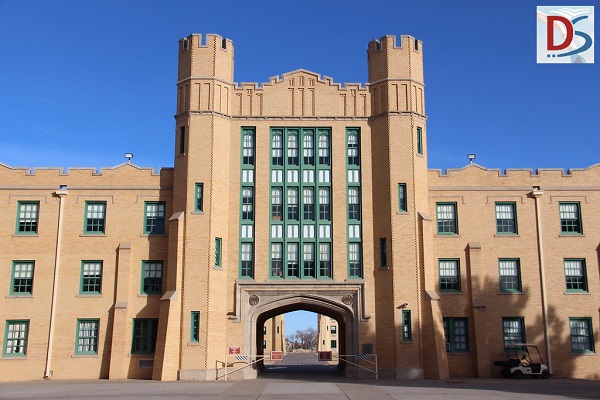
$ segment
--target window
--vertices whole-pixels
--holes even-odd
[[[348,218],[351,220],[360,220],[360,202],[359,189],[353,187],[348,189]]]
[[[591,318],[569,318],[571,343],[571,349],[573,353],[583,353],[594,352],[593,334],[592,333]]]
[[[253,263],[253,243],[243,242],[245,243],[241,243],[241,276],[247,278],[253,278],[254,274]]]
[[[330,220],[331,216],[330,209],[330,192],[329,188],[319,188],[319,220]]]
[[[406,184],[402,183],[398,185],[398,194],[399,212],[407,212],[407,207],[406,188]]]
[[[522,290],[521,282],[520,263],[518,259],[499,259],[499,272],[500,292],[521,292]]]
[[[468,318],[443,318],[443,322],[446,344],[446,350],[449,352],[464,352],[469,351]]]
[[[347,161],[348,165],[357,166],[359,165],[359,141],[358,134],[355,130],[348,133],[347,140]]]
[[[581,234],[582,230],[580,210],[579,204],[577,201],[572,203],[559,203],[559,208],[561,228],[561,233],[566,234]]]
[[[272,220],[282,220],[283,212],[283,198],[282,200],[283,194],[281,188],[273,188],[271,191],[271,195],[272,209],[271,216]]]
[[[314,135],[311,133],[307,133],[304,135],[303,152],[303,161],[305,165],[314,165]]]
[[[287,243],[287,277],[295,277],[299,278],[300,276],[298,262],[298,243]]]
[[[283,277],[283,243],[271,243],[271,277],[276,277],[280,278]]]
[[[290,134],[288,137],[288,146],[287,151],[288,161],[287,159],[288,165],[293,165],[297,166],[299,164],[298,145],[298,139],[296,134]]]
[[[102,268],[103,266],[102,261],[82,261],[81,268],[81,275],[80,294],[101,294],[102,278]]]
[[[319,243],[319,277],[327,277],[331,278],[331,271],[332,273],[331,264],[331,243]]]
[[[331,340],[331,349],[337,349],[337,340]]]
[[[298,194],[298,188],[289,188],[287,191],[287,218],[291,220],[299,220]]]
[[[330,333],[333,334],[337,334],[337,326],[333,325],[330,328]]]
[[[263,340],[263,349],[266,349],[267,347],[267,341],[265,340]]]
[[[32,294],[34,271],[34,261],[14,261],[12,270],[11,295],[25,295],[27,296]]]
[[[78,319],[77,324],[76,347],[75,354],[98,354],[98,343],[99,321],[98,319]]]
[[[27,351],[29,320],[7,320],[5,330],[3,356],[26,356]]]
[[[144,234],[165,234],[165,202],[145,202],[145,221]]]
[[[105,234],[105,222],[106,202],[86,202],[85,205],[86,209],[85,228],[85,233],[94,234]]]
[[[499,234],[517,234],[516,212],[516,208],[515,203],[495,203],[496,223],[496,232]]]
[[[416,139],[417,143],[417,153],[418,155],[422,155],[423,153],[423,144],[422,129],[421,127],[417,127],[417,135]]]
[[[319,136],[319,164],[322,165],[329,165],[330,163],[330,151],[329,138],[328,134],[322,132]]]
[[[243,145],[242,154],[242,165],[254,165],[254,137],[252,132],[248,131],[244,131],[243,136],[243,140],[242,147]]]
[[[587,279],[587,275],[585,261],[584,259],[565,259],[564,264],[566,284],[566,288],[567,292],[588,292]]]
[[[161,261],[142,261],[142,282],[141,293],[148,294],[162,294],[162,278],[163,266]]]
[[[460,292],[460,278],[459,261],[455,259],[450,260],[439,260],[439,282],[440,292]]]
[[[348,248],[349,254],[348,258],[349,262],[349,277],[360,278],[362,277],[361,248],[360,243],[349,243]]]
[[[185,126],[181,126],[179,129],[179,154],[181,155],[185,154],[185,130],[186,132]]]
[[[518,343],[525,343],[524,319],[520,317],[508,317],[502,318],[504,343],[505,349],[509,344]]]
[[[136,318],[133,322],[133,327],[132,354],[149,354],[154,353],[155,349],[158,324],[158,319],[146,319]]]
[[[253,187],[243,187],[242,190],[242,220],[253,221]]]
[[[215,267],[219,268],[220,266],[221,268],[222,248],[222,238],[215,238]]]
[[[263,326],[263,334],[266,335],[267,333],[267,327],[265,326]]]
[[[192,311],[191,314],[191,323],[190,330],[191,328],[190,335],[190,341],[194,343],[198,343],[199,342],[200,326],[200,312],[198,311]]]
[[[39,202],[18,202],[18,209],[17,234],[38,234],[38,222],[39,206]]]
[[[314,252],[315,248],[314,243],[304,243],[303,246],[303,277],[309,277],[313,278],[316,277],[315,258]]]
[[[314,198],[314,188],[308,187],[303,189],[303,219],[308,220],[314,221],[315,217]]]
[[[411,317],[411,311],[409,310],[403,310],[402,313],[402,326],[403,332],[402,330],[403,340],[406,341],[412,341]]]
[[[380,267],[383,268],[387,268],[387,243],[386,238],[381,238],[379,239],[380,247]]]
[[[272,166],[283,166],[283,149],[282,134],[278,133],[272,136]]]
[[[195,188],[195,211],[200,212],[204,211],[203,210],[203,183],[196,183]]]
[[[457,222],[456,209],[456,203],[436,203],[437,225],[437,230],[438,234],[458,234]]]

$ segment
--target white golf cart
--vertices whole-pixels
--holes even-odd
[[[550,373],[547,366],[544,363],[539,350],[539,346],[535,344],[523,343],[514,343],[506,345],[506,361],[495,361],[494,365],[502,367],[501,373],[506,378],[512,377],[518,379],[528,376],[545,379],[550,378]],[[535,357],[532,359],[532,352]]]

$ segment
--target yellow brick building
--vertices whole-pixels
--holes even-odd
[[[216,379],[231,348],[249,356],[264,353],[264,322],[289,311],[308,310],[336,319],[339,354],[378,354],[380,378],[499,377],[494,361],[502,358],[505,344],[523,341],[538,343],[555,376],[598,379],[600,366],[596,353],[600,298],[599,265],[600,165],[565,173],[561,170],[489,170],[475,164],[445,173],[427,169],[427,144],[422,43],[409,36],[387,36],[368,44],[368,83],[344,84],[301,69],[271,78],[268,83],[233,83],[234,43],[217,35],[192,35],[179,41],[174,167],[156,172],[130,164],[104,169],[25,169],[0,165],[0,287],[6,291],[0,302],[1,380],[124,378],[167,380]],[[236,374],[238,378],[255,378],[257,370],[245,369]],[[346,368],[347,375],[359,374],[356,369]]]

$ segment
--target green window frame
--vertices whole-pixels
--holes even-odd
[[[440,235],[454,235],[458,234],[458,228],[457,205],[455,202],[443,202],[441,203],[436,203],[437,232]]]
[[[11,277],[11,283],[10,296],[31,296],[33,291],[34,275],[35,265],[34,261],[13,261]]]
[[[569,318],[571,350],[574,353],[594,353],[594,339],[592,327],[592,321],[590,317],[581,318],[583,317]]]
[[[583,234],[582,228],[581,211],[579,202],[559,202],[559,209],[561,230],[561,234]]]
[[[503,317],[502,319],[503,339],[505,350],[509,344],[520,343],[526,343],[525,334],[525,326],[523,317]]]
[[[196,183],[195,186],[195,202],[194,206],[196,212],[203,212],[203,189],[204,184],[202,183]]]
[[[402,310],[402,333],[403,341],[412,341],[412,332],[411,311],[409,310]]]
[[[522,291],[520,259],[499,259],[498,263],[499,267],[499,279],[500,291],[510,293],[508,292],[521,293]]]
[[[294,242],[288,242],[287,245],[286,272],[285,276],[291,278],[300,278],[299,257],[299,244]]]
[[[163,262],[161,261],[147,260],[142,262],[141,294],[153,295],[162,294],[163,278]]]
[[[34,235],[38,233],[38,229],[39,209],[40,203],[31,201],[19,201],[18,204],[17,215],[17,219],[16,234],[27,235]]]
[[[350,278],[362,278],[363,274],[362,261],[362,247],[360,242],[350,242],[348,245],[348,273]]]
[[[564,259],[564,266],[566,286],[566,292],[588,292],[588,287],[586,266],[585,259]]]
[[[271,140],[272,149],[271,153],[272,153],[271,161],[273,166],[283,166],[283,134],[280,130],[273,132]]]
[[[81,262],[80,294],[101,294],[102,290],[102,283],[103,261],[86,261]]]
[[[330,242],[320,242],[319,245],[319,278],[332,278],[332,251],[331,253],[332,245]]]
[[[314,130],[303,130],[303,164],[309,166],[314,165]]]
[[[337,349],[337,340],[333,339],[332,339],[330,343],[331,350],[332,349]]]
[[[145,209],[144,234],[165,234],[166,207],[165,202],[145,202]]]
[[[302,278],[316,278],[315,248],[315,243],[311,242],[304,242],[303,245],[303,263]]]
[[[459,259],[438,259],[439,271],[439,288],[440,292],[461,292],[461,287],[460,264]]]
[[[92,201],[85,201],[85,221],[84,232],[87,234],[105,234],[106,225],[106,202]]]
[[[319,187],[319,220],[326,221],[331,221],[331,208],[330,187]]]
[[[330,328],[330,333],[333,334],[337,334],[337,327],[336,325],[332,325]]]
[[[512,202],[495,202],[496,228],[496,234],[517,234],[516,203]]]
[[[347,166],[358,167],[360,164],[360,142],[359,133],[357,129],[353,129],[347,131]]]
[[[443,318],[444,331],[445,335],[446,347],[447,352],[467,352],[470,350],[468,318],[461,317],[459,318]]]
[[[94,355],[98,354],[99,332],[99,319],[77,319],[76,339],[75,354],[80,355]]]
[[[254,187],[242,187],[241,191],[242,195],[242,205],[241,214],[242,212],[241,219],[244,221],[254,221]]]
[[[271,272],[270,274],[271,278],[283,278],[283,242],[271,242]]]
[[[421,127],[417,127],[416,130],[416,136],[417,154],[419,155],[423,155],[423,142],[422,129]]]
[[[222,238],[216,237],[214,241],[215,261],[214,266],[218,268],[221,268],[222,260]]]
[[[244,129],[242,135],[242,166],[254,166],[255,162],[255,155],[254,134],[254,130]]]
[[[380,268],[387,268],[387,239],[385,238],[381,238],[379,239],[380,261]]]
[[[198,311],[192,311],[191,314],[190,336],[190,341],[193,343],[198,343],[200,338],[200,312]]]
[[[330,151],[330,141],[329,132],[319,131],[319,140],[318,145],[319,157],[319,165],[324,166],[329,166],[331,162]]]
[[[240,250],[241,254],[240,261],[240,274],[242,278],[254,278],[254,242],[241,242]]]
[[[28,338],[29,330],[29,320],[7,320],[5,327],[3,355],[5,357],[23,357],[27,355]]]
[[[133,321],[133,326],[132,343],[131,354],[151,354],[155,351],[158,326],[158,319],[148,318],[135,318]]]
[[[404,183],[399,183],[398,186],[398,208],[399,212],[407,212],[407,194],[406,189],[407,191],[406,184]]]
[[[360,221],[361,217],[360,188],[356,187],[348,187],[347,194],[348,192],[348,220],[353,221]]]

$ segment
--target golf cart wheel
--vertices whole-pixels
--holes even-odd
[[[548,379],[550,376],[550,374],[548,370],[543,370],[541,373],[541,378],[544,379]]]
[[[521,379],[523,376],[523,372],[520,370],[515,370],[512,374],[512,376],[516,379]]]

